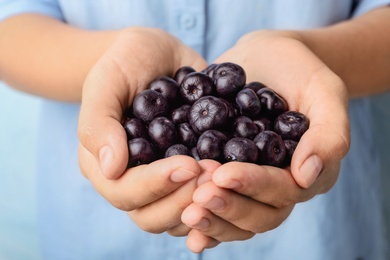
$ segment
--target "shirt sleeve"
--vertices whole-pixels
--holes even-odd
[[[26,13],[35,13],[40,14],[47,15],[60,20],[64,20],[60,7],[57,0],[0,0],[0,21],[17,14]]]
[[[360,0],[353,14],[353,16],[358,16],[363,14],[373,9],[381,7],[388,5],[390,5],[390,0]]]

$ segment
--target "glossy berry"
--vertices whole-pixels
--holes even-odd
[[[245,115],[251,117],[251,118],[255,117],[260,113],[261,109],[261,105],[260,101],[255,92],[251,89],[249,87],[238,92],[236,96],[236,103],[239,108],[241,115]]]
[[[149,125],[149,135],[152,142],[157,148],[160,152],[165,152],[167,148],[171,146],[176,143],[177,143],[177,137],[176,133],[175,126],[170,120],[165,117],[158,117],[151,121]]]
[[[206,75],[206,74],[198,72],[192,72],[187,75],[183,80],[180,86],[180,94],[184,101],[189,104],[192,104],[199,99],[204,96],[210,95],[213,91],[215,87],[213,82],[211,78]]]
[[[297,146],[298,142],[293,140],[284,140],[284,142],[286,149],[285,161],[284,164],[286,165],[290,165],[293,154],[294,153]]]
[[[224,102],[227,108],[228,113],[227,117],[227,121],[229,122],[233,120],[238,114],[239,116],[239,111],[236,105],[222,98],[218,98],[223,102]]]
[[[190,105],[183,105],[173,110],[171,114],[171,118],[172,122],[176,125],[178,125],[185,122],[188,122],[188,117],[189,111],[191,107]]]
[[[211,96],[207,96],[201,98],[193,104],[189,112],[189,121],[192,128],[195,132],[200,133],[210,129],[217,129],[225,124],[228,116],[228,109],[225,103],[218,98]]]
[[[171,146],[166,150],[164,157],[166,158],[169,157],[176,155],[189,155],[189,150],[185,145],[181,144],[175,144]]]
[[[255,81],[248,83],[243,87],[243,89],[247,88],[252,89],[255,93],[259,90],[266,87],[265,85],[259,82]]]
[[[229,62],[224,62],[226,63],[221,63],[216,66],[213,70],[213,77],[216,90],[219,96],[224,97],[233,97],[242,89],[246,82],[246,76],[245,72],[242,67],[236,64]]]
[[[211,64],[199,73],[189,66],[184,66],[178,69],[172,78],[166,76],[158,77],[149,84],[148,89],[141,92],[134,98],[133,105],[124,110],[121,122],[126,132],[129,150],[129,167],[176,155],[189,155],[197,160],[210,159],[223,163],[230,161],[246,162],[279,167],[288,167],[299,140],[309,126],[309,120],[301,113],[289,111],[287,103],[278,93],[257,81],[246,83],[246,76],[242,66],[229,62],[217,64]]]
[[[233,131],[233,136],[238,137],[244,137],[252,140],[259,132],[258,128],[254,122],[248,117],[244,116],[239,116],[234,120],[233,125],[232,133]]]
[[[253,120],[254,123],[257,127],[259,132],[267,130],[273,130],[273,121],[266,117],[261,117]]]
[[[162,76],[152,81],[149,85],[149,89],[159,92],[167,98],[169,102],[171,102],[175,101],[179,90],[179,86],[176,81],[171,78],[166,76]]]
[[[309,121],[307,117],[303,114],[299,112],[293,111],[289,111],[284,113],[277,117],[274,123],[274,130],[284,139],[299,141],[302,135],[306,132],[309,127]]]
[[[232,161],[245,162],[254,163],[257,161],[258,157],[258,151],[257,147],[253,141],[249,139],[241,137],[237,137],[230,139],[226,144],[224,148],[224,158],[228,161]]]
[[[261,132],[254,138],[254,142],[257,147],[259,152],[258,157],[258,163],[264,165],[279,166],[283,165],[286,152],[285,144],[282,139],[279,135],[272,131],[268,130]]]
[[[181,84],[183,80],[189,73],[196,72],[195,69],[189,66],[182,66],[184,67],[180,67],[176,72],[173,78],[177,83],[179,85]]]
[[[152,146],[146,139],[142,138],[136,138],[128,141],[128,149],[129,153],[128,168],[143,164],[147,164],[151,162],[155,159],[155,153],[152,147]]]
[[[200,159],[209,159],[216,160],[221,162],[223,158],[224,145],[227,141],[227,137],[221,132],[216,130],[207,130],[199,137],[198,142],[196,148]]]
[[[169,106],[167,98],[161,93],[151,89],[147,89],[138,94],[134,99],[133,104],[133,112],[136,117],[148,123],[158,116],[164,116],[168,114],[169,110]]]
[[[265,113],[269,116],[273,117],[274,118],[288,110],[288,105],[286,101],[279,95],[276,92],[269,88],[263,88],[259,90],[256,93],[260,101],[263,113]]]
[[[217,64],[211,64],[208,66],[203,70],[202,69],[202,73],[204,73],[210,77],[211,78],[213,78],[214,71],[217,66]]]
[[[196,134],[189,123],[181,123],[177,128],[178,140],[179,138],[180,143],[181,143],[189,147],[193,147],[196,146],[198,138],[197,134]]]
[[[147,139],[148,137],[148,131],[143,121],[137,118],[128,118],[123,122],[123,126],[126,132],[128,140],[141,137]]]

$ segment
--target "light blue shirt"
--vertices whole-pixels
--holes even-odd
[[[352,141],[351,150],[343,161],[339,180],[328,194],[318,196],[305,203],[298,204],[288,219],[278,228],[245,241],[226,243],[200,254],[193,254],[186,247],[185,238],[171,237],[167,234],[153,235],[140,230],[123,212],[114,208],[94,190],[92,186],[80,173],[77,156],[77,126],[79,106],[46,100],[42,110],[38,158],[38,192],[39,222],[43,256],[47,259],[242,259],[310,259],[317,260],[352,259],[386,259],[386,244],[383,221],[378,157],[370,124],[370,103],[368,99],[350,101],[350,111]],[[88,29],[113,29],[136,25],[162,28],[168,31],[199,52],[210,62],[233,45],[241,36],[251,31],[261,29],[300,29],[324,26],[350,18],[352,0],[329,0],[325,1],[311,0],[172,0],[163,1],[149,0],[120,0],[116,1],[102,0],[0,0],[0,19],[22,12],[37,12],[55,17],[75,26]],[[363,0],[355,11],[355,16],[390,2],[383,0]]]

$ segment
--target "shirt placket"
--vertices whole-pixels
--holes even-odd
[[[172,3],[173,18],[171,21],[170,27],[173,29],[172,32],[175,36],[179,38],[187,45],[191,47],[196,50],[196,51],[203,56],[204,52],[206,17],[205,11],[206,9],[205,5],[207,0],[173,0]]]

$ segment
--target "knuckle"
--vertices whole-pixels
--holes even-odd
[[[171,192],[171,189],[169,185],[154,185],[150,187],[149,186],[149,190],[152,195],[152,197],[156,198],[160,198],[165,196]]]
[[[142,223],[137,223],[138,227],[144,231],[149,233],[156,234],[160,234],[164,232],[166,230],[161,227],[154,226],[153,224],[145,223],[144,223],[140,222]]]
[[[273,204],[274,207],[279,209],[284,208],[295,204],[298,202],[294,199],[290,198],[278,198],[278,200],[276,200]]]
[[[142,210],[134,210],[129,212],[128,211],[128,215],[139,228],[144,231],[149,233],[156,234],[160,234],[166,231],[166,229],[155,221],[150,221],[150,218],[145,217]]]
[[[177,226],[168,230],[167,231],[168,234],[175,237],[180,237],[188,235],[191,229],[185,225],[183,224],[181,224]]]
[[[124,201],[119,199],[109,200],[112,205],[116,208],[123,211],[128,212],[134,210],[134,209],[138,207],[136,207],[135,203],[129,203],[128,201]]]

